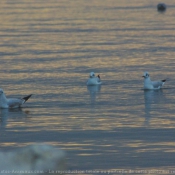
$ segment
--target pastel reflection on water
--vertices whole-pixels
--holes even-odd
[[[94,105],[95,104],[97,95],[100,93],[101,89],[101,85],[97,85],[93,86],[87,86],[87,89],[90,95],[91,103],[91,105]]]
[[[13,120],[11,121],[15,120],[13,121],[17,120],[20,120],[26,117],[27,117],[27,115],[31,112],[27,110],[23,110],[22,108],[10,108],[8,109],[0,109],[0,120],[1,126],[8,127],[8,120]],[[9,124],[12,125],[13,125],[13,123]]]
[[[156,105],[160,103],[161,103],[161,102],[163,98],[163,91],[161,90],[144,90],[144,94],[145,108],[145,124],[148,125],[149,125],[149,120],[150,120],[152,116],[152,112],[154,112],[155,108]]]

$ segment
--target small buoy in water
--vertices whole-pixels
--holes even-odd
[[[163,12],[166,10],[166,4],[163,3],[159,3],[157,6],[157,10]]]

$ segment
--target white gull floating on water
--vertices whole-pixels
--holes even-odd
[[[96,77],[94,72],[91,72],[88,80],[87,81],[87,85],[89,86],[102,84],[101,83],[100,75],[99,75]]]
[[[144,89],[151,89],[149,90],[159,89],[163,86],[166,80],[164,79],[165,80],[155,81],[151,81],[150,77],[148,72],[145,72],[143,76],[144,78]]]
[[[17,108],[22,106],[32,95],[33,94],[31,94],[20,99],[21,98],[6,98],[5,94],[3,90],[4,89],[0,89],[0,108]]]

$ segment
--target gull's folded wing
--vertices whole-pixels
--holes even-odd
[[[152,84],[154,88],[158,89],[162,87],[164,83],[165,82],[159,81],[153,81]]]
[[[7,103],[9,107],[9,108],[20,107],[23,103],[24,100],[16,98],[9,98],[8,100],[7,98]]]

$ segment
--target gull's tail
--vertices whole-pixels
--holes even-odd
[[[24,103],[33,95],[31,94],[27,96],[22,98],[24,101]]]
[[[166,79],[160,81],[162,81],[162,87],[166,81]]]

